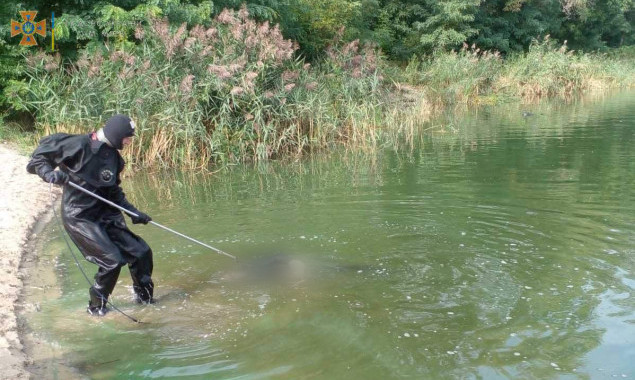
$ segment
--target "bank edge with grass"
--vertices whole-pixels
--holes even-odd
[[[416,57],[403,67],[387,61],[375,46],[341,40],[341,34],[332,41],[322,59],[312,64],[297,56],[298,44],[283,37],[277,25],[255,22],[244,7],[239,11],[223,10],[208,27],[182,25],[173,29],[165,19],[154,18],[146,25],[137,25],[134,42],[94,45],[83,50],[75,62],[62,62],[58,56],[39,51],[26,58],[27,81],[13,81],[4,89],[13,110],[28,113],[34,117],[34,131],[19,133],[14,123],[0,126],[0,137],[35,143],[40,136],[56,132],[85,133],[98,128],[112,113],[126,113],[138,123],[138,136],[133,147],[125,152],[126,158],[137,166],[206,169],[211,165],[292,157],[341,145],[371,148],[411,138],[430,116],[449,107],[507,102],[531,102],[550,97],[571,98],[585,92],[632,86],[635,82],[635,50],[625,48],[607,53],[578,53],[545,37],[532,43],[527,52],[502,57],[499,53],[464,45],[460,51],[438,52],[428,57]]]

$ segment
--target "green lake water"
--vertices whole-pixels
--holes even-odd
[[[23,314],[31,331],[60,354],[53,360],[71,366],[88,378],[269,379],[588,379],[635,378],[635,238],[635,92],[564,104],[482,108],[459,117],[446,117],[422,127],[430,129],[409,144],[373,152],[345,152],[293,162],[231,168],[210,176],[160,172],[126,179],[124,187],[132,201],[156,221],[247,260],[270,252],[297,255],[310,262],[311,280],[296,285],[237,284],[225,278],[237,265],[230,259],[151,226],[133,226],[154,249],[157,304],[147,306],[133,305],[128,270],[123,270],[112,299],[116,306],[147,323],[135,324],[114,312],[101,319],[86,316],[87,284],[75,266],[55,221],[48,223],[38,241],[36,269],[53,275],[37,275],[26,287],[25,301],[39,305]],[[82,264],[92,278],[96,268],[82,259]],[[522,110],[534,113],[523,118]]]

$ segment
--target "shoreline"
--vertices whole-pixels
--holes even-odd
[[[50,205],[58,199],[61,192],[60,187],[55,187],[52,201],[49,192],[49,186],[37,176],[28,174],[25,169],[29,158],[21,154],[9,144],[3,141],[0,145],[0,159],[5,165],[0,175],[3,185],[0,189],[0,238],[3,243],[0,255],[0,323],[0,379],[10,379],[14,380],[29,379],[31,375],[27,368],[32,359],[27,354],[25,340],[25,329],[18,316],[19,312],[24,306],[21,301],[26,276],[22,269],[24,261],[34,244],[34,238],[38,235],[34,230],[39,220],[50,210]]]
[[[18,319],[18,334],[23,345],[23,351],[27,357],[26,370],[33,379],[61,378],[67,380],[83,379],[77,368],[69,367],[64,356],[70,353],[55,342],[50,340],[29,321],[30,314],[40,312],[40,303],[45,300],[42,295],[52,295],[45,289],[60,289],[55,292],[55,296],[61,296],[61,289],[55,271],[55,263],[51,262],[47,264],[42,264],[43,258],[37,254],[43,252],[46,237],[42,237],[41,233],[54,219],[54,215],[49,208],[36,222],[32,231],[33,238],[29,239],[27,249],[22,258],[22,262],[20,266],[20,272],[23,277],[23,287],[16,305],[16,312]],[[45,263],[49,259],[44,259]],[[57,203],[54,207],[58,207]]]

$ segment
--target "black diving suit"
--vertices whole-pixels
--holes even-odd
[[[153,267],[152,251],[146,242],[127,228],[122,212],[113,207],[66,184],[63,188],[62,209],[62,216],[64,227],[85,258],[99,267],[94,284],[90,289],[89,311],[104,309],[107,299],[114,289],[122,266],[129,265],[134,291],[138,302],[152,302],[154,284],[151,278]],[[118,150],[101,141],[91,138],[91,134],[81,135],[74,135],[59,133],[42,138],[26,168],[29,173],[37,174],[47,182],[56,167],[67,174],[70,181],[127,209],[138,214],[142,214],[128,202],[120,186],[120,176],[125,164]]]

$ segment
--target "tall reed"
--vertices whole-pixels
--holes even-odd
[[[546,38],[531,45],[527,53],[506,57],[468,45],[455,52],[438,52],[429,57],[411,60],[405,69],[389,66],[375,47],[355,41],[343,42],[340,33],[326,51],[324,59],[313,66],[296,56],[297,44],[283,38],[278,26],[253,21],[244,7],[239,11],[223,10],[208,27],[171,27],[165,19],[153,19],[146,25],[137,25],[134,43],[89,47],[76,62],[62,62],[59,57],[41,52],[28,57],[28,83],[17,82],[5,89],[15,109],[28,110],[35,116],[38,135],[60,132],[84,133],[98,128],[113,113],[129,113],[139,126],[134,145],[126,151],[126,158],[139,165],[203,170],[211,163],[227,163],[251,160],[260,161],[289,156],[296,156],[342,143],[365,147],[412,142],[421,125],[435,111],[451,106],[498,102],[508,100],[534,101],[546,97],[570,97],[583,91],[635,84],[635,66],[632,50],[609,54],[579,54]]]
[[[540,41],[533,41],[527,53],[519,53],[503,58],[498,52],[482,51],[478,47],[465,45],[459,51],[438,52],[428,58],[411,60],[406,68],[400,74],[400,78],[415,86],[426,95],[429,102],[438,107],[459,104],[474,104],[516,100],[528,102],[550,97],[568,98],[588,90],[602,90],[619,86],[632,86],[635,82],[635,65],[632,54],[624,51],[619,54],[578,53],[567,48],[566,43],[559,45],[547,36]]]
[[[348,43],[335,41],[328,51],[328,57],[316,68],[296,57],[297,43],[283,38],[278,26],[255,22],[244,8],[239,11],[223,10],[209,27],[195,26],[188,30],[185,24],[171,29],[166,19],[154,19],[146,27],[139,25],[135,34],[136,44],[109,45],[84,51],[76,62],[64,64],[57,58],[41,52],[30,58],[28,86],[15,92],[13,101],[36,114],[38,133],[43,134],[56,131],[85,132],[98,128],[112,113],[126,113],[137,121],[139,133],[134,146],[127,152],[128,158],[145,165],[176,166],[193,169],[206,167],[210,162],[233,162],[245,160],[264,160],[326,147],[337,141],[359,141],[367,139],[379,115],[382,58],[373,47],[359,45],[359,40]]]

